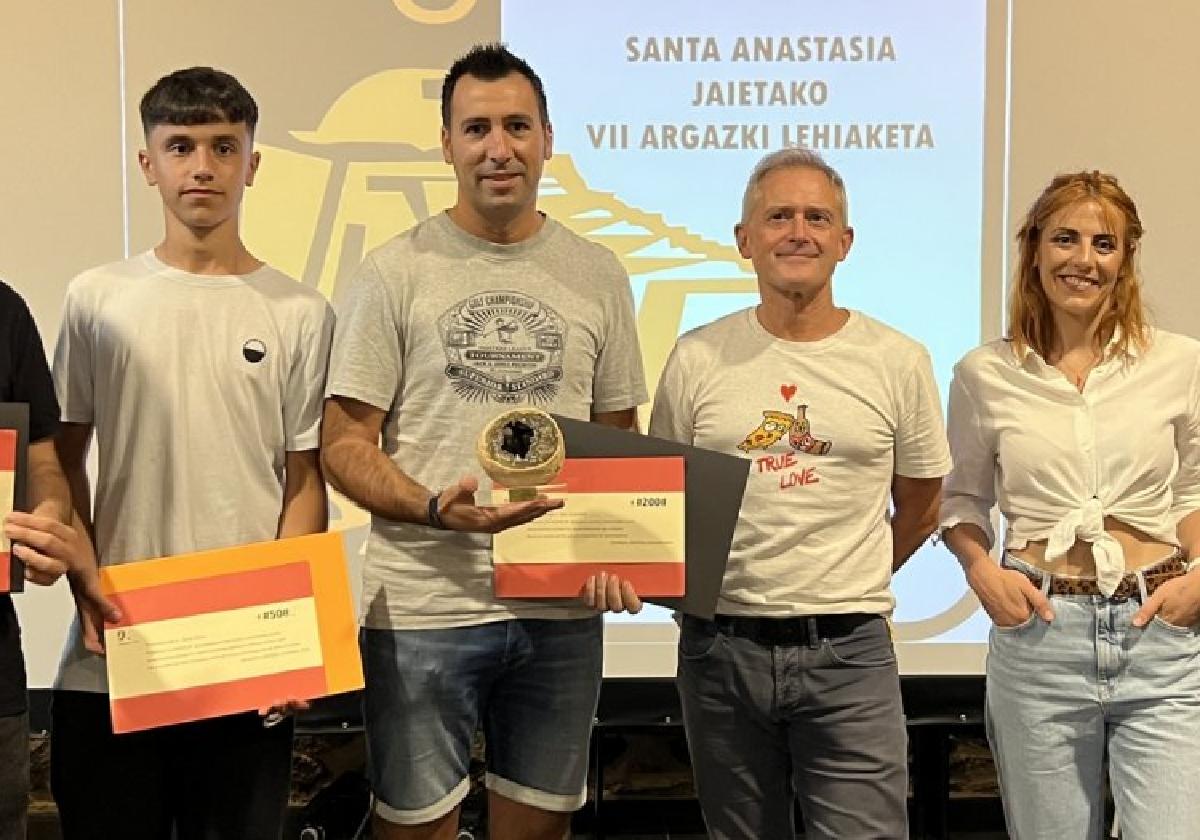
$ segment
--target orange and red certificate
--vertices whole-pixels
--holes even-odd
[[[105,625],[105,641],[113,730],[120,733],[262,708],[291,699],[306,699],[353,690],[364,685],[341,534],[327,533],[102,568],[103,591],[122,610],[122,622]]]
[[[576,597],[590,576],[606,570],[630,582],[641,596],[678,596],[684,593],[685,576],[684,459],[680,456],[623,458],[568,458],[547,496],[565,498],[565,506],[530,523],[495,534],[493,541],[494,586],[497,597]],[[502,491],[497,492],[498,501],[504,500]]]
[[[18,436],[17,430],[0,428],[0,522],[15,508],[16,467]],[[21,588],[22,577],[19,563],[14,564],[9,541],[0,528],[0,593],[13,591]]]

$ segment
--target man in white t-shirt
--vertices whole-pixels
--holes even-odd
[[[93,538],[99,563],[112,565],[323,531],[326,525],[326,497],[317,454],[322,393],[333,315],[322,296],[253,257],[239,237],[242,191],[252,184],[260,159],[252,144],[258,108],[244,87],[228,74],[202,66],[174,72],[155,83],[140,102],[146,145],[138,157],[146,182],[158,189],[164,210],[165,237],[153,250],[79,274],[68,289],[53,369],[63,420],[59,444],[78,519],[92,523],[85,457],[94,432],[99,448]],[[52,784],[65,838],[271,838],[281,833],[290,780],[291,720],[273,726],[253,712],[114,736],[111,728],[104,660],[98,654],[96,617],[82,609],[64,653],[53,697]]]
[[[751,459],[750,473],[714,621],[684,615],[679,648],[678,682],[701,806],[713,838],[793,838],[793,800],[799,798],[808,838],[906,838],[906,740],[896,661],[886,618],[894,606],[889,578],[934,530],[942,478],[951,466],[929,355],[921,345],[860,312],[838,308],[833,301],[832,276],[854,241],[842,178],[815,153],[789,148],[764,157],[750,177],[735,238],[742,256],[753,261],[762,302],[681,336],[658,383],[650,434]]]

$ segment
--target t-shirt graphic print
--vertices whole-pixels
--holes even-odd
[[[766,450],[787,437],[787,444],[794,450],[815,455],[827,455],[833,446],[832,441],[815,437],[812,433],[812,425],[807,416],[808,404],[798,404],[793,411],[762,410],[762,421],[738,444],[737,449],[748,453],[752,450]],[[785,402],[791,402],[797,393],[797,385],[785,383],[780,386],[780,394]]]
[[[447,358],[445,373],[457,395],[468,402],[480,402],[549,404],[556,398],[563,376],[563,351],[566,344],[568,327],[564,319],[551,307],[524,293],[507,290],[496,290],[470,296],[447,309],[438,319],[438,330]]]

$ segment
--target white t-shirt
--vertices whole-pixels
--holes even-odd
[[[1105,532],[1104,519],[1108,515],[1162,542],[1177,543],[1177,520],[1200,508],[1200,341],[1154,329],[1147,349],[1109,357],[1090,372],[1082,393],[1031,349],[1018,358],[1010,342],[998,339],[972,351],[957,364],[950,391],[948,428],[956,465],[947,482],[941,513],[942,530],[964,523],[975,523],[993,541],[990,510],[997,501],[1007,523],[1005,548],[1021,549],[1032,540],[1047,539],[1047,559],[1058,559],[1079,539],[1092,543],[1101,591],[1113,592],[1126,571],[1122,545]]]
[[[767,333],[750,307],[681,336],[660,379],[650,426],[653,435],[751,459],[750,471],[717,609],[718,613],[777,617],[855,612],[890,613],[895,601],[889,590],[893,544],[888,515],[892,477],[933,478],[945,475],[951,467],[939,400],[927,351],[920,344],[864,314],[852,310],[846,324],[833,335],[815,342],[784,341]]]
[[[635,407],[647,400],[628,277],[613,254],[548,218],[533,238],[503,246],[466,234],[444,213],[428,219],[368,254],[340,316],[330,366],[327,394],[352,398],[387,412],[382,431],[383,450],[404,473],[428,488],[441,489],[469,474],[489,485],[476,459],[475,444],[484,424],[515,405],[531,404],[576,419]],[[363,622],[371,628],[445,628],[513,618],[569,618],[592,614],[575,599],[553,601],[498,600],[493,593],[490,535],[441,531],[373,516],[364,565]]]
[[[63,421],[94,425],[99,458],[94,515],[97,549],[102,566],[274,539],[281,511],[286,452],[317,449],[323,387],[333,324],[332,310],[321,295],[268,266],[243,276],[197,276],[166,266],[151,252],[82,273],[69,286],[53,367]],[[105,692],[104,661],[84,651],[75,625],[65,651],[57,688]]]

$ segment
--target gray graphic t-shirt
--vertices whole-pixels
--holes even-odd
[[[497,245],[466,234],[443,213],[397,236],[368,255],[340,312],[326,394],[353,398],[386,411],[382,448],[402,470],[427,487],[440,489],[469,474],[488,484],[475,459],[474,442],[484,424],[509,406],[527,404],[575,418],[637,406],[647,400],[628,278],[616,258],[601,246],[582,239],[549,218],[531,239],[512,245]],[[462,626],[510,617],[568,617],[589,614],[575,602],[500,601],[493,597],[490,536],[439,531],[373,517],[364,566],[363,622],[377,628]]]

